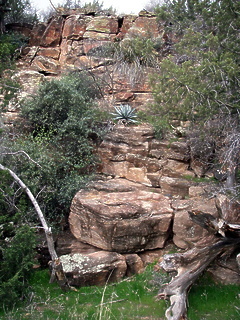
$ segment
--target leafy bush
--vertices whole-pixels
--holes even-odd
[[[25,225],[18,228],[15,235],[10,239],[6,240],[1,249],[0,270],[0,284],[1,282],[0,291],[0,300],[2,305],[9,306],[13,304],[17,301],[19,297],[23,297],[23,295],[27,288],[27,282],[30,276],[30,271],[32,270],[34,254],[34,249],[36,245],[34,231]]]
[[[157,58],[157,53],[156,49],[159,45],[159,42],[157,41],[154,42],[150,37],[143,37],[137,36],[123,41],[122,41],[116,51],[116,54],[121,62],[126,62],[130,64],[134,64],[151,67],[156,66]]]
[[[166,32],[169,25],[176,34],[178,28],[181,29],[181,36],[178,41],[174,46],[174,55],[166,57],[161,63],[159,69],[159,74],[151,78],[154,97],[156,102],[152,109],[151,114],[157,114],[162,120],[170,125],[173,120],[191,121],[195,123],[203,122],[219,114],[237,114],[239,107],[238,91],[239,85],[239,40],[237,36],[237,31],[239,28],[239,22],[236,13],[239,8],[239,2],[231,1],[231,9],[227,8],[230,4],[228,0],[220,1],[201,1],[197,2],[193,1],[165,1],[164,5],[158,7],[159,19],[167,19],[166,28]],[[224,30],[223,25],[228,26],[224,19],[232,25]]]
[[[94,98],[98,97],[99,93],[91,79],[84,74],[75,73],[66,76],[59,80],[53,80],[42,85],[36,95],[26,101],[22,106],[22,121],[19,126],[19,131],[15,138],[5,143],[8,148],[9,153],[14,152],[14,155],[4,155],[4,163],[18,174],[25,183],[37,197],[43,211],[52,222],[58,222],[64,214],[68,214],[71,201],[74,195],[86,182],[87,176],[93,172],[98,160],[94,152],[94,146],[103,132],[102,125],[102,115],[94,105]],[[29,205],[28,213],[33,212],[29,217],[30,221],[35,215]],[[29,161],[23,152],[18,151],[25,151],[34,161]]]
[[[17,54],[16,53],[17,49],[21,47],[26,42],[26,38],[22,35],[15,33],[7,33],[0,35],[0,92],[3,96],[3,99],[1,105],[2,110],[8,104],[10,99],[12,99],[19,88],[19,84],[11,78],[12,72]]]
[[[10,67],[14,60],[15,56],[16,50],[26,43],[27,39],[26,37],[20,34],[16,33],[7,33],[0,35],[0,74],[2,74],[3,70]]]
[[[36,245],[34,230],[24,224],[22,217],[21,210],[22,208],[24,211],[24,204],[23,199],[18,201],[15,211],[7,200],[11,199],[12,188],[7,185],[13,181],[7,172],[2,171],[0,172],[1,180],[0,207],[0,302],[1,300],[0,308],[5,307],[10,307],[18,301],[18,299],[23,297],[27,289],[28,280],[32,269],[34,254],[34,249]]]

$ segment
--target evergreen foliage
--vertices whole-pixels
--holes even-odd
[[[236,181],[236,174],[238,169],[240,153],[239,144],[240,144],[239,135],[240,130],[239,117],[240,106],[239,101],[239,89],[240,79],[239,56],[240,40],[239,36],[240,26],[239,14],[240,10],[240,2],[235,0],[190,0],[180,0],[170,1],[166,0],[163,4],[156,7],[159,23],[165,27],[165,33],[171,38],[175,34],[175,41],[168,40],[169,52],[171,53],[160,62],[158,73],[151,77],[151,81],[155,103],[144,117],[153,124],[158,137],[163,138],[170,130],[183,121],[187,121],[189,126],[188,139],[191,150],[192,156],[199,159],[208,166],[219,168],[226,177],[226,185],[232,190]]]
[[[239,39],[238,35],[240,24],[237,14],[239,7],[239,2],[235,1],[230,1],[232,5],[228,7],[229,1],[225,0],[221,1],[175,1],[158,9],[159,13],[159,17],[162,17],[162,9],[168,9],[165,14],[169,14],[169,23],[173,21],[170,26],[175,27],[174,20],[170,19],[173,15],[181,24],[182,30],[182,35],[179,41],[174,45],[174,54],[164,59],[160,66],[160,76],[156,76],[152,80],[153,89],[156,102],[155,109],[163,117],[169,121],[175,119],[196,121],[208,119],[220,113],[229,114],[234,114],[238,112],[239,106]],[[188,21],[187,25],[181,21]],[[233,7],[232,11],[228,9]]]
[[[30,1],[28,0],[7,0],[7,4],[11,10],[6,13],[5,18],[5,23],[34,23],[38,21],[37,15],[35,10],[33,9]]]
[[[159,69],[159,74],[152,78],[152,83],[153,91],[156,103],[152,110],[152,114],[158,114],[165,130],[167,124],[169,125],[172,120],[189,120],[195,122],[203,122],[219,115],[219,114],[232,115],[238,113],[239,109],[239,35],[240,24],[238,14],[240,5],[238,1],[230,1],[226,0],[216,1],[182,1],[166,1],[163,6],[159,6],[156,10],[158,14],[159,21],[165,20],[165,32],[173,31],[179,34],[179,39],[173,47],[173,54],[165,58],[161,63]]]
[[[9,185],[13,181],[7,172],[1,171],[0,174],[0,190],[1,188],[0,197],[0,302],[0,308],[5,307],[11,307],[18,299],[23,297],[27,289],[28,283],[32,268],[34,256],[34,248],[36,247],[35,234],[34,230],[25,224],[22,212],[25,208],[25,204],[24,198],[18,200],[13,209],[11,201],[11,196],[14,196],[13,190]]]
[[[102,114],[94,107],[94,98],[98,97],[99,93],[94,84],[85,74],[74,73],[57,80],[52,80],[43,84],[36,95],[24,102],[22,106],[22,121],[18,131],[13,140],[5,139],[3,163],[8,166],[17,173],[35,195],[39,194],[38,200],[41,207],[46,216],[56,223],[60,221],[64,214],[68,214],[71,201],[75,193],[85,184],[88,177],[93,171],[98,161],[94,153],[94,145],[98,140],[103,132],[102,127]],[[27,160],[26,153],[30,156],[34,161]],[[36,215],[32,214],[28,216],[30,220]],[[32,212],[30,205],[28,212]]]

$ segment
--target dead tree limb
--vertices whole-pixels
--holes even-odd
[[[0,169],[3,170],[8,171],[9,173],[25,192],[31,201],[40,220],[44,230],[47,242],[48,249],[52,260],[51,263],[51,267],[52,271],[51,280],[56,279],[56,280],[60,286],[64,291],[68,290],[70,288],[67,280],[64,273],[60,259],[59,259],[55,249],[53,237],[51,229],[48,225],[44,216],[38,204],[38,203],[30,190],[25,184],[13,171],[6,167],[0,164]]]
[[[231,248],[240,244],[240,225],[227,224],[225,221],[216,219],[209,214],[194,211],[196,212],[189,212],[191,219],[196,223],[216,235],[213,242],[203,248],[194,248],[184,253],[166,254],[160,264],[160,265],[166,272],[177,272],[176,276],[163,288],[159,291],[158,298],[163,299],[169,299],[171,304],[169,308],[166,311],[165,315],[168,320],[180,320],[187,319],[186,312],[187,314],[187,298],[188,292],[192,285],[206,268],[208,267],[211,262]]]

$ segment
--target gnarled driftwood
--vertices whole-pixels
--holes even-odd
[[[212,239],[212,243],[202,248],[194,248],[184,253],[166,254],[160,264],[163,269],[168,272],[177,272],[176,276],[163,288],[159,292],[158,297],[161,299],[170,299],[171,304],[165,313],[167,320],[180,320],[187,319],[186,313],[187,311],[187,295],[190,288],[193,283],[208,266],[214,260],[219,256],[225,253],[233,247],[240,244],[240,225],[230,224],[221,219],[216,219],[209,214],[197,211],[191,211],[189,214],[192,220],[215,235]]]

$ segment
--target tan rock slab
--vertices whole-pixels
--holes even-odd
[[[108,181],[98,183],[96,187],[92,186],[90,190],[80,190],[73,199],[69,220],[71,232],[79,240],[90,244],[104,250],[120,252],[136,252],[148,249],[162,248],[168,236],[169,229],[172,219],[172,210],[169,199],[158,193],[139,184],[128,181],[124,179],[113,179]]]

